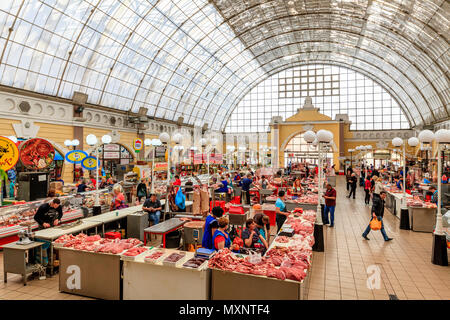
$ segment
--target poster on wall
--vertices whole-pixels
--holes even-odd
[[[9,170],[13,167],[15,166],[18,161],[19,157],[19,151],[16,145],[13,141],[8,138],[0,136],[0,169],[4,170],[5,171]]]
[[[55,150],[51,143],[46,140],[38,138],[34,138],[23,142],[20,146],[20,159],[23,165],[28,168],[33,169],[43,169],[49,167],[53,161],[55,156]]]

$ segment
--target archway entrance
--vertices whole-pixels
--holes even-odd
[[[120,168],[126,166],[135,160],[131,152],[124,146],[120,144],[114,143],[110,144],[104,144],[98,147],[98,152],[100,165],[105,171],[106,177],[113,176],[117,176],[119,171],[124,171]],[[91,155],[95,157],[95,152],[92,152]]]
[[[291,162],[294,165],[300,163],[304,163],[316,165],[318,164],[318,148],[307,143],[304,138],[303,133],[299,133],[301,134],[296,135],[289,141],[284,149],[284,164],[286,168]],[[325,154],[327,159],[323,159],[329,168],[333,165],[333,150],[329,150],[330,151]]]

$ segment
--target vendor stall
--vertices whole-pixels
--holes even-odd
[[[207,260],[194,259],[194,252],[186,252],[170,249],[162,249],[156,248],[138,256],[133,260],[123,262],[123,300],[161,300],[165,299],[178,300],[208,300],[210,288],[210,271],[207,266]],[[172,253],[184,256],[175,263],[168,263],[165,261]],[[160,257],[151,260],[152,255]],[[161,251],[162,255],[158,256]]]

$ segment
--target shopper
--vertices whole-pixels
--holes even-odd
[[[155,225],[159,223],[161,214],[162,206],[160,200],[158,200],[156,194],[151,194],[150,198],[145,200],[145,201],[142,208],[144,212],[148,212],[148,218],[149,224],[151,221]]]
[[[111,203],[110,211],[115,210],[116,210],[128,207],[125,202],[125,198],[123,193],[122,191],[122,187],[118,184],[113,187],[113,200]]]
[[[336,198],[337,194],[335,189],[328,183],[326,186],[326,191],[323,197],[325,199],[324,216],[324,224],[329,224],[330,227],[334,227],[334,216],[336,204]]]
[[[290,213],[290,212],[287,211],[285,203],[284,204],[285,192],[282,190],[278,192],[278,197],[275,203],[276,209],[276,214],[277,234],[286,220]]]
[[[245,195],[246,199],[246,203],[249,205],[251,204],[250,193],[250,186],[252,183],[251,175],[249,173],[246,178],[242,179],[242,191]]]
[[[355,199],[355,193],[357,185],[357,178],[355,173],[352,173],[350,178],[348,182],[350,185],[350,192],[347,198],[350,198],[353,194],[353,199]]]
[[[224,178],[226,177],[222,176],[220,177],[221,183],[221,187],[215,190],[216,193],[228,193],[228,181]]]
[[[96,188],[96,184],[97,182],[93,175],[90,175],[90,179],[91,185],[95,188]]]
[[[364,188],[365,194],[365,204],[368,205],[370,201],[370,199],[371,183],[369,178],[368,176],[365,180]]]
[[[181,181],[178,175],[175,175],[175,181],[173,182],[173,186],[181,186]]]
[[[178,208],[178,212],[186,212],[186,208],[185,204],[186,200],[186,197],[182,189],[180,188],[179,187],[175,197],[175,203]]]
[[[215,250],[220,250],[225,248],[229,248],[231,244],[231,240],[228,233],[227,232],[228,225],[229,223],[228,218],[224,217],[220,217],[218,221],[219,228],[215,231],[212,240],[214,247]]]
[[[212,239],[214,234],[211,229],[212,222],[216,221],[223,216],[224,210],[220,207],[217,206],[213,208],[211,213],[207,216],[205,220],[204,231],[202,242],[202,247],[205,248],[209,249],[213,249],[213,244]]]
[[[351,181],[350,183],[352,172],[351,168],[348,168],[346,172],[347,189],[348,192],[350,189]]]
[[[99,189],[103,189],[107,187],[107,182],[105,177],[103,177],[102,176],[101,181],[99,185]]]
[[[137,187],[136,191],[139,203],[140,201],[141,203],[141,199],[144,198],[144,200],[147,199],[148,195],[147,187],[144,181],[145,180],[141,180]]]
[[[51,202],[40,205],[35,215],[34,216],[34,220],[39,224],[39,229],[43,229],[48,228],[59,225],[63,214],[62,208],[61,204],[60,199],[56,198],[51,201]]]
[[[386,233],[384,227],[383,219],[384,213],[384,207],[385,203],[384,199],[386,198],[386,193],[385,191],[381,191],[379,197],[375,197],[373,200],[372,210],[371,208],[372,219],[377,219],[382,222],[381,223],[381,232],[385,241],[389,241],[393,240],[393,238],[389,238]],[[371,240],[367,237],[368,233],[371,231],[370,222],[368,226],[362,235],[363,238],[367,240]]]
[[[242,238],[244,242],[244,246],[250,248],[255,248],[263,246],[264,246],[266,250],[268,248],[268,244],[266,240],[260,233],[255,222],[252,218],[251,218],[246,221],[246,228],[242,233]]]
[[[267,189],[267,188],[269,184],[269,183],[266,177],[263,175],[261,178],[260,185],[261,183],[261,189]]]

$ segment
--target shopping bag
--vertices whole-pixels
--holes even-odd
[[[196,215],[200,215],[201,213],[201,201],[200,192],[197,190],[195,190],[193,196],[193,214]]]
[[[381,221],[376,218],[373,218],[370,223],[370,228],[375,231],[376,231],[381,229],[382,225]]]

